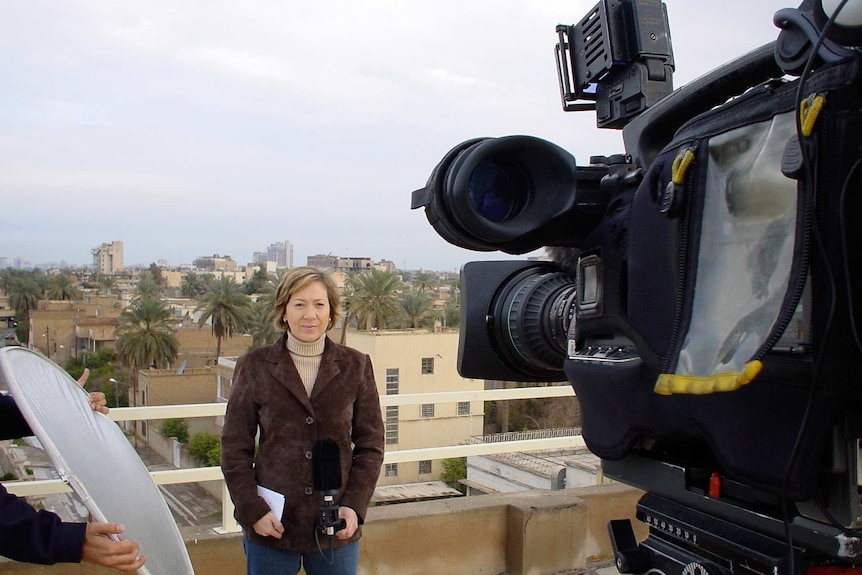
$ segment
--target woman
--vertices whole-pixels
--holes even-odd
[[[382,465],[384,446],[384,430],[370,357],[356,350],[336,343],[325,335],[336,320],[339,307],[338,289],[329,275],[309,266],[288,270],[277,288],[274,304],[275,325],[286,333],[275,344],[248,352],[237,361],[222,434],[221,465],[235,509],[235,517],[243,528],[248,575],[296,574],[302,564],[308,575],[355,575],[361,526]],[[316,440],[329,439],[337,444],[343,485],[334,498],[344,526],[331,537],[319,531],[318,522],[324,495],[314,490],[312,451]],[[283,513],[278,517],[258,493],[258,487],[284,495]]]

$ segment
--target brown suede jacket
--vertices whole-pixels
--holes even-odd
[[[336,343],[327,337],[320,366],[310,399],[288,351],[285,336],[271,346],[252,350],[238,359],[233,379],[222,433],[221,464],[227,486],[234,504],[236,520],[243,526],[245,536],[264,545],[300,552],[311,552],[319,549],[314,533],[323,495],[314,491],[311,455],[314,442],[319,438],[332,438],[338,445],[341,459],[342,489],[335,498],[336,503],[354,509],[362,524],[378,478],[384,455],[384,430],[377,389],[369,356],[351,348]],[[257,495],[257,484],[285,495],[284,512],[281,521],[285,529],[282,539],[258,536],[251,527],[269,511],[267,503]],[[334,539],[334,546],[339,547],[359,539],[361,532],[360,528],[350,540]],[[330,543],[324,534],[319,541],[328,548]],[[259,449],[255,440],[259,430]]]

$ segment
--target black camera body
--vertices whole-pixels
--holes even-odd
[[[664,5],[651,0],[602,1],[575,26],[558,26],[557,67],[564,110],[596,109],[599,128],[622,129],[625,153],[593,157],[585,168],[561,147],[529,136],[473,139],[454,147],[433,171],[426,187],[413,193],[412,208],[423,207],[430,224],[450,243],[472,250],[524,253],[544,246],[554,261],[470,262],[462,268],[462,308],[459,371],[465,377],[515,381],[570,381],[580,402],[584,441],[602,460],[605,475],[645,490],[636,515],[650,527],[650,538],[638,544],[627,521],[609,525],[620,572],[795,574],[825,566],[854,567],[862,558],[862,444],[862,342],[857,325],[862,318],[862,227],[853,224],[862,207],[862,52],[862,33],[809,0],[775,14],[778,39],[679,89],[672,90],[673,57]]]

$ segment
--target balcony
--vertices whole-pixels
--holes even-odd
[[[547,575],[578,572],[609,564],[612,554],[606,526],[609,519],[634,518],[635,505],[642,492],[620,484],[605,484],[566,489],[542,489],[378,506],[369,509],[361,547],[359,575],[423,575],[431,573],[506,575]],[[239,575],[246,573],[239,527],[233,521],[229,497],[224,496],[220,523],[181,528],[196,574]],[[584,445],[580,436],[563,436],[386,452],[385,463],[578,447]],[[475,395],[483,400],[557,396],[572,393],[570,386],[380,397],[383,405],[390,401],[402,404],[434,401],[467,401]],[[112,409],[111,418],[117,421],[224,415],[225,403]],[[117,573],[89,565],[65,564],[46,567],[0,560],[0,573],[68,575],[87,573]],[[155,483],[164,485],[223,480],[219,467],[150,471]],[[6,483],[7,490],[22,496],[65,492],[70,489],[57,479]],[[634,521],[637,537],[646,537],[646,527]]]

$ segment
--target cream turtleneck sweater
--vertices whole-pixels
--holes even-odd
[[[317,376],[325,344],[326,336],[325,334],[315,342],[308,343],[297,340],[288,332],[287,343],[287,348],[292,358],[306,389],[308,395],[310,396]]]

